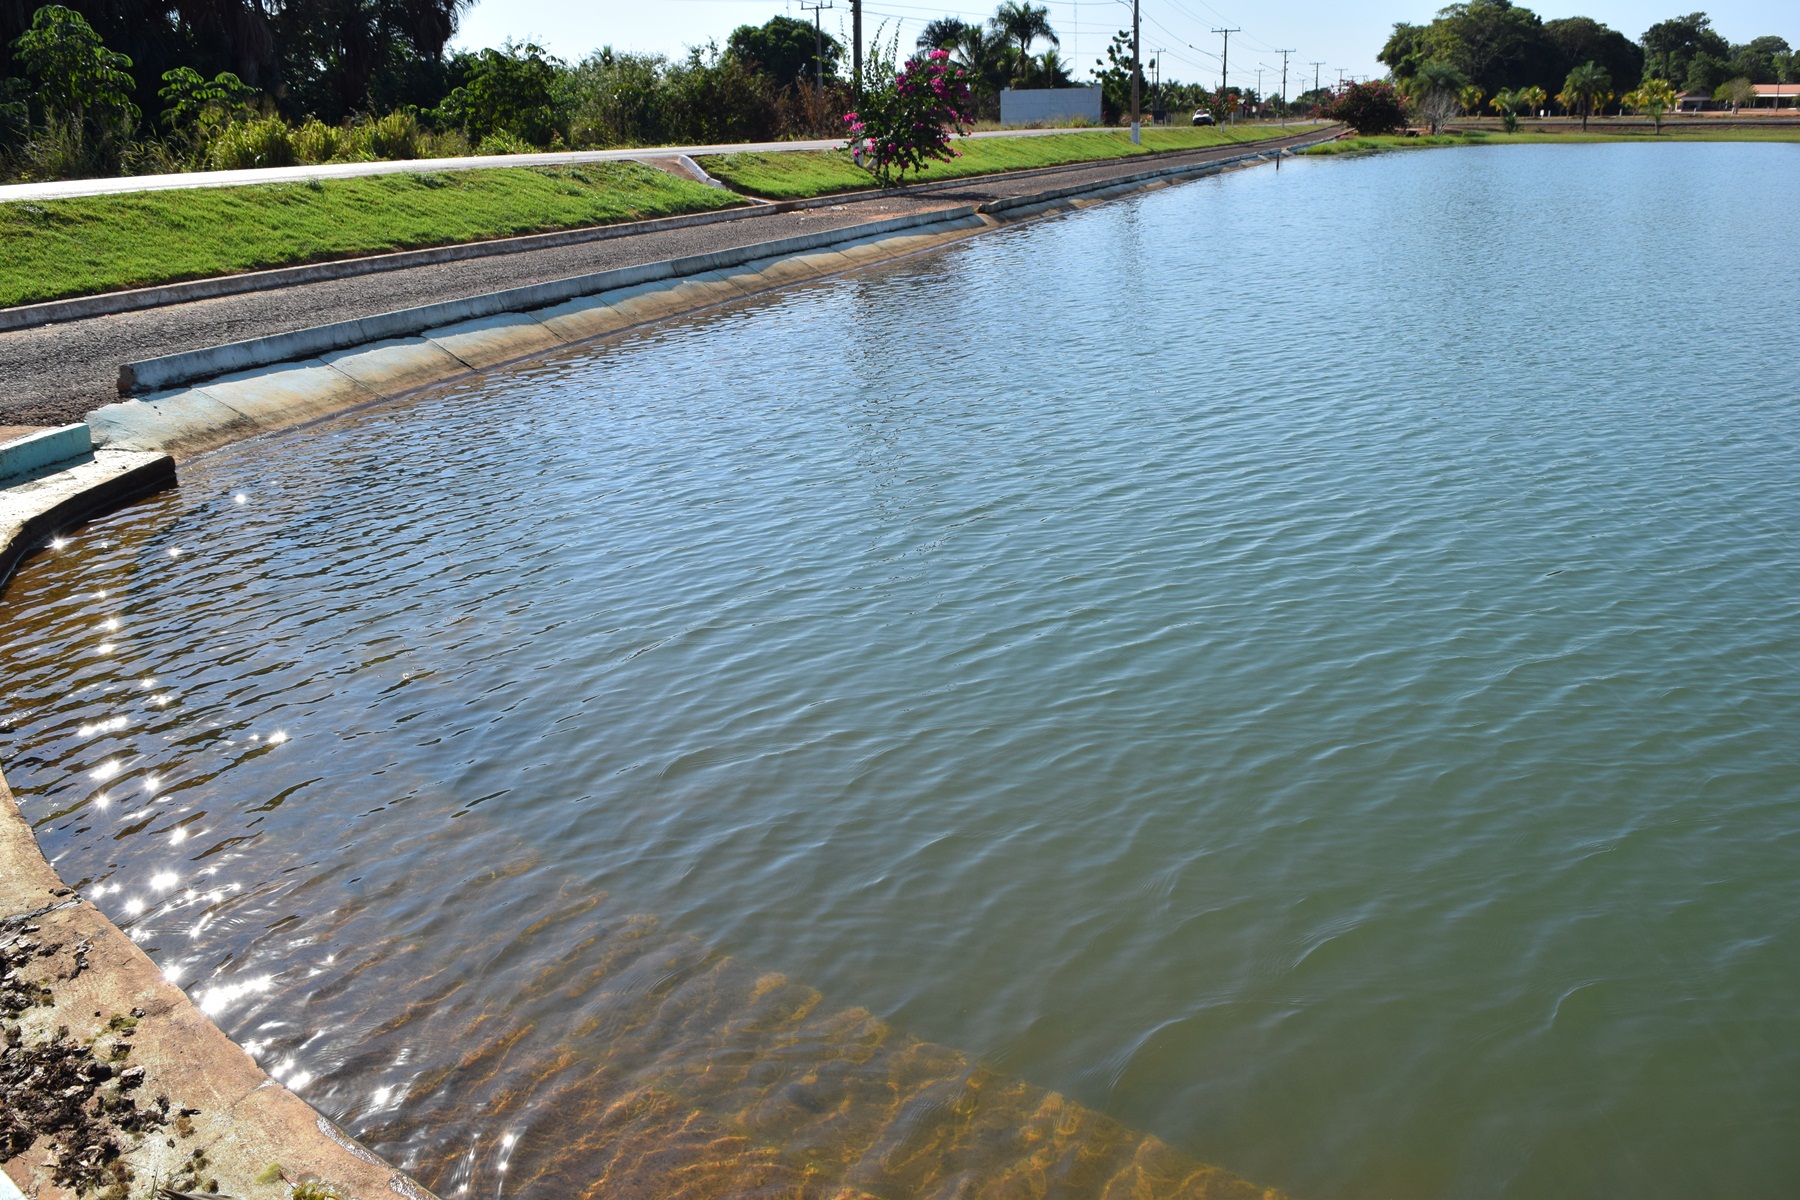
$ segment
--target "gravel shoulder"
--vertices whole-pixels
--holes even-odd
[[[109,315],[0,334],[0,426],[50,425],[79,421],[86,412],[117,399],[117,370],[122,363],[555,279],[763,242],[810,232],[1074,186],[1095,185],[1148,170],[1189,163],[1197,165],[1242,153],[1244,146],[1225,146],[1106,163],[1021,178],[991,177],[914,195],[852,199],[825,207],[514,254],[430,265]],[[1270,148],[1296,139],[1258,144]]]

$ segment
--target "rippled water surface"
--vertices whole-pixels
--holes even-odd
[[[81,530],[24,569],[5,592],[5,769],[48,852],[229,1030],[305,1096],[445,1194],[824,1194],[841,1183],[875,1196],[1233,1192],[1206,1162],[1302,1198],[1794,1196],[1800,1189],[1800,403],[1793,287],[1800,146],[1520,147],[1294,163],[1168,189],[598,345],[183,464],[181,487]]]

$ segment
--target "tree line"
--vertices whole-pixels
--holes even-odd
[[[601,49],[571,64],[528,42],[449,55],[444,51],[469,0],[107,0],[76,0],[27,10],[15,0],[0,0],[0,178],[52,178],[450,154],[836,134],[851,103],[840,42],[827,36],[820,54],[813,24],[782,16],[672,57]]]
[[[1671,105],[1678,90],[1747,102],[1755,83],[1800,82],[1800,60],[1784,37],[1767,34],[1736,45],[1717,32],[1703,11],[1654,23],[1635,40],[1588,16],[1544,20],[1531,10],[1506,0],[1463,0],[1442,9],[1428,25],[1398,22],[1378,55],[1395,87],[1436,127],[1447,113],[1493,108],[1510,120],[1519,111],[1556,105],[1579,116],[1626,107],[1660,110]]]

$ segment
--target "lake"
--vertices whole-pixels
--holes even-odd
[[[1152,1162],[1144,1192],[1234,1194],[1203,1162],[1304,1199],[1792,1196],[1800,1187],[1800,314],[1792,287],[1800,145],[1510,146],[1287,162],[1114,202],[542,359],[183,463],[181,487],[85,527],[25,566],[5,591],[3,762],[48,854],[269,1070],[444,1196],[626,1194],[1094,1194]]]

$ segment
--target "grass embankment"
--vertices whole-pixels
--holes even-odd
[[[915,179],[917,183],[1017,170],[1126,158],[1150,154],[1258,141],[1305,132],[1317,125],[1298,123],[1289,125],[1243,125],[1235,127],[1142,129],[1142,145],[1133,145],[1126,130],[1111,130],[1005,138],[972,138],[955,142],[961,156],[948,162],[935,162]],[[871,176],[853,163],[847,151],[797,151],[704,156],[700,165],[734,190],[769,199],[799,199],[873,187]]]
[[[1306,154],[1325,155],[1377,150],[1479,145],[1544,144],[1727,142],[1800,142],[1800,127],[1760,129],[1677,129],[1666,127],[1660,135],[1650,130],[1600,130],[1580,131],[1522,130],[1515,133],[1479,130],[1430,136],[1366,136],[1319,144],[1301,152]]]
[[[727,193],[635,163],[606,163],[569,168],[508,168],[425,174],[413,173],[243,187],[205,188],[0,204],[0,307],[402,249],[430,247],[718,209],[743,203]]]

